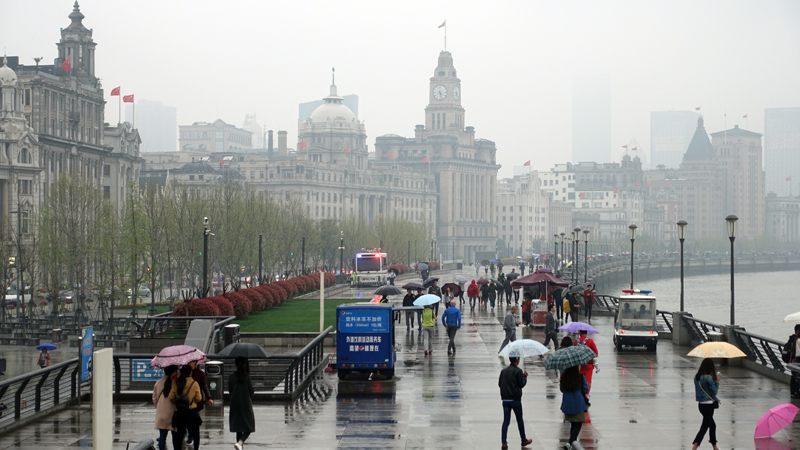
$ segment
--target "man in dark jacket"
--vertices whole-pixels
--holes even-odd
[[[550,308],[546,317],[545,338],[544,346],[547,346],[552,339],[554,346],[554,351],[557,351],[559,346],[558,339],[558,330],[559,322],[556,313],[556,307],[554,303]]]
[[[486,305],[488,301],[489,297],[489,291],[490,289],[488,283],[486,284],[482,284],[480,287],[480,296],[481,300],[480,300],[482,305]]]
[[[410,307],[414,306],[413,303],[416,298],[411,289],[407,289],[407,293],[404,297],[402,307]],[[416,311],[409,310],[405,311],[406,315],[406,319],[407,331],[414,328],[414,316],[416,313]]]
[[[501,371],[498,384],[501,395],[504,414],[504,418],[501,431],[502,449],[508,449],[507,433],[510,422],[511,411],[513,410],[517,423],[521,440],[521,444],[523,447],[532,443],[532,439],[526,439],[523,417],[523,413],[521,400],[522,394],[522,388],[526,385],[528,373],[518,368],[519,358],[515,357],[509,357],[510,365]]]

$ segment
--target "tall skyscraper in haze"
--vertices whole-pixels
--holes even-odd
[[[177,111],[175,107],[166,105],[159,101],[137,100],[135,104],[135,118],[133,106],[126,104],[125,120],[133,124],[135,119],[135,126],[138,130],[142,140],[141,147],[141,152],[171,152],[177,150]]]
[[[765,175],[766,192],[774,192],[780,197],[800,194],[800,153],[800,107],[792,108],[771,108],[765,109],[764,143]],[[793,183],[794,188],[789,187]]]
[[[601,163],[611,161],[611,94],[610,79],[606,76],[591,77],[575,79],[573,85],[572,158],[573,163],[584,161],[591,161]]]
[[[679,168],[685,152],[686,152],[696,130],[699,114],[692,111],[662,111],[658,112],[651,112],[650,137],[650,168],[655,169],[662,165],[669,169],[675,169]]]

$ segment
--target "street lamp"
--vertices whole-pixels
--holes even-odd
[[[634,283],[634,244],[637,226],[635,224],[631,224],[629,227],[630,238],[631,242],[630,270],[630,289],[633,289]]]
[[[573,277],[576,284],[579,282],[579,275],[578,271],[579,267],[578,258],[579,248],[580,234],[581,228],[577,227],[573,229],[573,249],[574,254],[573,263],[573,269],[574,275]]]
[[[686,227],[689,223],[684,220],[677,221],[678,231],[678,235],[680,243],[680,277],[681,281],[680,304],[680,311],[684,311],[684,242],[686,234]]]
[[[731,291],[730,320],[731,325],[735,325],[735,314],[734,291],[734,242],[736,233],[738,216],[731,214],[726,217],[725,219],[727,223],[727,230],[731,245]]]
[[[588,242],[590,230],[586,229],[584,230],[583,231],[584,235],[585,249],[585,259],[584,270],[585,268],[584,277],[584,281],[585,285],[587,283],[588,271]]]
[[[558,244],[559,236],[558,234],[554,234],[555,248],[553,262],[554,260],[554,267],[553,265],[554,270],[557,270],[558,264]]]
[[[565,241],[565,237],[566,233],[565,232],[561,232],[560,234],[561,238],[561,255],[564,255],[564,251],[565,251],[564,247]],[[566,257],[565,260],[564,262],[566,262]],[[558,269],[557,272],[558,274]]]
[[[209,236],[214,236],[214,233],[211,233],[209,226],[209,222],[208,217],[204,217],[203,221],[204,223],[204,230],[203,234],[204,238],[203,257],[203,271],[202,290],[201,294],[198,298],[202,298],[206,297],[208,289],[208,240]],[[188,314],[188,307],[187,312]]]
[[[340,275],[342,276],[344,275],[343,256],[344,245],[343,241],[344,237],[343,231],[340,231],[340,248],[339,246],[340,254]]]

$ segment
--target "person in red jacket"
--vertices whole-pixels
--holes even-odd
[[[593,306],[595,302],[595,295],[593,289],[593,285],[589,284],[583,294],[585,306],[586,306],[585,311],[585,315],[588,321],[590,321],[592,317],[592,312]]]
[[[469,299],[470,307],[471,312],[474,310],[477,299],[480,295],[479,288],[474,278],[471,283],[467,289],[467,294]]]
[[[575,345],[584,345],[588,347],[598,356],[598,350],[595,343],[592,339],[588,338],[586,330],[581,330],[579,337],[575,341]],[[591,391],[592,381],[592,377],[595,370],[596,360],[592,360],[591,362],[580,367],[580,371],[586,378],[589,387],[589,391]],[[588,398],[587,401],[588,404]]]

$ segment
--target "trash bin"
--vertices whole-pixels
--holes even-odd
[[[52,332],[52,341],[53,343],[57,343],[60,342],[61,332],[63,330],[59,329],[53,329]]]
[[[708,341],[711,342],[720,342],[723,340],[722,337],[722,333],[714,331],[710,331],[708,332],[707,333]]]
[[[206,380],[210,393],[210,397],[216,405],[222,406],[223,402],[224,388],[224,367],[222,361],[205,361],[205,368]]]
[[[239,324],[229,324],[224,327],[223,334],[223,341],[224,347],[234,343],[238,343],[240,339]]]
[[[0,359],[0,375],[4,375],[7,368],[7,361],[5,358],[1,358],[3,359]]]

